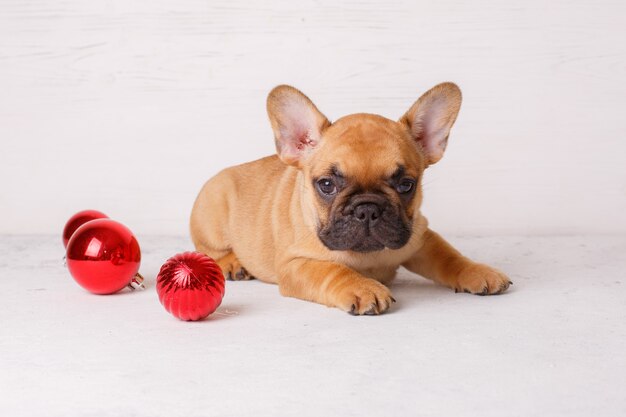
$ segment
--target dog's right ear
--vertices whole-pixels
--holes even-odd
[[[296,88],[286,85],[281,85],[274,88],[269,94],[267,100],[267,110],[275,138],[276,147],[278,155],[284,163],[299,167],[301,161],[317,147],[321,139],[322,131],[330,126],[330,122],[317,108],[310,99]]]

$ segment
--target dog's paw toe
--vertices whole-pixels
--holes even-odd
[[[462,292],[480,295],[493,295],[502,293],[506,291],[512,283],[505,274],[489,266],[481,264],[472,264],[461,271],[457,281],[457,286],[453,289],[457,292]]]
[[[370,279],[360,281],[357,285],[345,289],[338,306],[353,315],[378,315],[387,311],[392,303],[395,302],[390,291],[387,287],[380,283]]]
[[[254,279],[254,277],[248,273],[248,271],[244,268],[242,267],[236,272],[234,276],[235,276],[234,280],[247,280]]]
[[[250,280],[254,278],[240,263],[236,256],[232,252],[217,261],[226,279],[233,281]]]

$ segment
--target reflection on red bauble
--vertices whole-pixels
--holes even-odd
[[[67,247],[69,240],[74,232],[81,226],[85,223],[92,220],[104,218],[108,218],[107,214],[94,210],[85,210],[77,213],[72,216],[67,222],[63,230],[62,238],[64,247],[68,248]]]
[[[212,258],[197,252],[186,252],[174,256],[167,260],[161,268],[157,278],[157,292],[160,300],[165,309],[179,319],[189,321],[199,320],[213,313],[221,303],[225,289],[225,281],[220,268]]]
[[[66,258],[67,266],[72,276],[80,286],[91,292],[97,294],[108,294],[115,293],[131,283],[137,274],[139,269],[141,258],[140,248],[137,240],[131,231],[120,223],[110,219],[96,219],[88,222],[79,227],[72,235],[68,242]]]

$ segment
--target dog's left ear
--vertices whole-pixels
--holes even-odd
[[[461,106],[462,96],[459,88],[455,83],[445,82],[437,85],[422,95],[400,119],[399,122],[407,126],[413,138],[421,145],[429,165],[435,163],[441,159],[446,147],[450,131],[456,119]]]
[[[269,94],[267,100],[267,112],[274,132],[277,154],[284,163],[299,167],[302,160],[318,146],[324,129],[330,126],[330,122],[317,108],[309,98],[296,88],[286,85],[281,85],[274,88]]]

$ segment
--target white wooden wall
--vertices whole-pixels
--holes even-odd
[[[186,234],[189,209],[202,182],[223,167],[260,157],[275,151],[264,107],[266,93],[277,83],[290,83],[305,91],[332,120],[352,112],[373,112],[397,119],[424,90],[443,80],[456,81],[464,91],[464,103],[445,158],[427,173],[424,210],[434,228],[450,234],[539,233],[626,233],[626,1],[472,1],[450,0],[424,1],[345,0],[320,1],[170,0],[0,0],[0,233],[60,233],[67,218],[79,209],[97,208],[122,221],[139,234]]]

